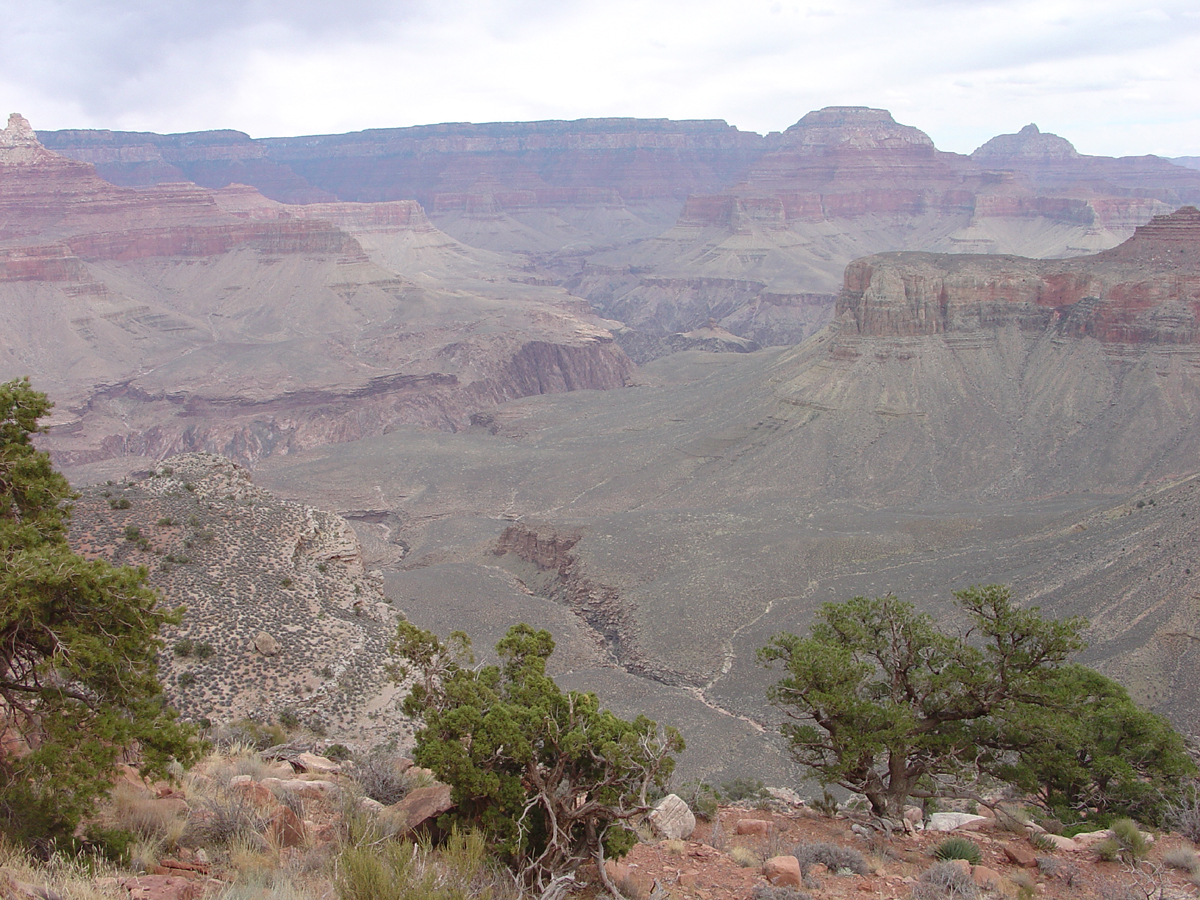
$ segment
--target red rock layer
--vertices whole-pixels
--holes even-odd
[[[15,113],[0,135],[0,243],[7,244],[0,274],[6,280],[75,280],[82,277],[78,261],[72,262],[67,251],[84,259],[124,260],[168,256],[216,256],[241,245],[271,253],[320,253],[362,258],[362,251],[355,240],[326,221],[246,221],[235,218],[218,206],[211,191],[189,184],[163,184],[144,190],[115,187],[98,177],[92,165],[63,157],[42,147],[26,121]]]
[[[880,254],[855,261],[848,266],[836,312],[843,324],[866,336],[905,336],[963,332],[1010,325],[1031,330],[1054,328],[1064,334],[1110,342],[1166,344],[1196,343],[1200,336],[1200,211],[1186,206],[1171,215],[1156,217],[1120,246],[1093,256],[1062,260],[1033,260],[1014,257],[903,253]]]

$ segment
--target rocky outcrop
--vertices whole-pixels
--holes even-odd
[[[971,332],[1010,325],[1037,333],[1052,328],[1065,335],[1125,343],[1188,344],[1197,342],[1197,321],[1200,314],[1200,211],[1188,206],[1170,215],[1157,217],[1121,246],[1089,257],[1052,261],[1013,258],[897,253],[868,257],[848,265],[836,313],[857,333],[866,336],[905,336]]]
[[[168,458],[159,466],[124,481],[84,488],[75,506],[70,541],[78,552],[119,564],[147,566],[151,582],[170,608],[187,607],[182,624],[164,629],[166,645],[158,663],[169,700],[185,717],[228,723],[253,715],[263,721],[286,710],[298,720],[319,728],[336,728],[346,739],[380,736],[404,722],[393,709],[368,719],[368,706],[390,690],[381,669],[396,615],[373,578],[364,571],[359,546],[349,525],[337,515],[277,498],[254,484],[245,470],[225,459],[201,453]]]
[[[985,164],[998,163],[1002,165],[1018,160],[1034,160],[1038,161],[1079,159],[1079,155],[1072,144],[1065,139],[1053,134],[1041,132],[1035,123],[1023,127],[1017,134],[999,135],[986,142],[971,154],[972,158]]]
[[[988,141],[971,154],[971,159],[982,166],[1019,173],[1041,194],[1055,193],[1159,200],[1173,206],[1200,201],[1200,184],[1188,167],[1154,156],[1111,158],[1079,154],[1070,142],[1056,135],[1041,132],[1035,124],[1029,124],[1015,134],[1000,135]]]
[[[524,524],[516,524],[506,527],[492,550],[530,591],[571,609],[603,643],[614,661],[628,671],[668,683],[679,683],[679,676],[647,661],[639,646],[636,622],[630,604],[615,587],[598,582],[589,576],[575,549],[582,536],[577,532],[561,531],[550,526],[531,527]]]

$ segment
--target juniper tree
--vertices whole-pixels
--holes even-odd
[[[415,760],[451,786],[455,807],[442,824],[485,829],[528,888],[540,891],[590,858],[596,860],[605,881],[604,856],[623,855],[635,841],[626,823],[647,810],[647,790],[664,787],[684,742],[672,728],[663,730],[643,715],[629,722],[600,707],[596,694],[561,690],[546,672],[546,663],[555,646],[550,633],[523,624],[512,627],[496,647],[501,665],[476,667],[469,655],[469,641],[460,632],[452,637],[453,646],[405,621],[400,624],[392,652],[400,659],[393,673],[401,679],[415,675],[413,688],[404,705],[405,712],[424,721],[416,736]]]
[[[769,698],[791,719],[781,727],[795,759],[825,784],[837,784],[866,796],[875,814],[898,821],[908,797],[935,794],[937,779],[985,773],[1042,793],[1048,804],[1055,795],[1076,803],[1084,799],[1118,809],[1178,785],[1178,776],[1193,772],[1178,735],[1163,720],[1135,707],[1121,688],[1104,676],[1066,662],[1082,646],[1083,619],[1052,620],[1014,605],[1006,587],[993,585],[956,592],[955,597],[971,624],[963,635],[941,631],[931,617],[891,595],[827,604],[820,610],[807,638],[780,633],[758,655],[765,665],[781,664],[785,675],[769,690]]]
[[[51,406],[45,395],[33,390],[27,379],[0,384],[0,738],[0,830],[19,839],[41,843],[70,835],[79,821],[110,788],[117,759],[124,750],[137,746],[146,771],[164,773],[171,758],[187,763],[195,753],[189,730],[175,721],[174,713],[164,705],[155,663],[161,624],[178,621],[178,614],[163,609],[156,594],[147,587],[147,571],[86,559],[70,550],[67,537],[73,495],[66,480],[31,440]]]

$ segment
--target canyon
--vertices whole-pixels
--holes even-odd
[[[1200,172],[1155,157],[1093,158],[1032,125],[964,155],[939,151],[926,134],[878,109],[836,107],[810,112],[785,132],[760,137],[722,123],[623,119],[426,126],[299,138],[256,139],[234,132],[163,135],[76,131],[36,133],[18,116],[0,136],[0,368],[5,378],[28,374],[58,402],[44,445],[77,485],[111,481],[149,507],[163,459],[186,450],[219,453],[242,465],[269,495],[336,512],[350,522],[387,605],[442,633],[463,627],[485,649],[518,620],[550,628],[556,636],[555,675],[564,686],[594,690],[623,716],[642,712],[682,728],[691,748],[681,765],[686,777],[795,779],[754,653],[779,630],[802,631],[822,602],[892,590],[941,617],[953,591],[974,583],[1006,582],[1022,602],[1092,619],[1083,660],[1120,678],[1141,699],[1189,730],[1200,707],[1196,569],[1200,387]],[[293,596],[254,582],[261,604],[296,616]],[[353,631],[344,601],[310,600]],[[220,618],[195,595],[197,629]]]

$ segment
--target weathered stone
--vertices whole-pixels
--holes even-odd
[[[1054,834],[1046,833],[1040,838],[1053,844],[1056,850],[1065,851],[1077,851],[1081,849],[1079,844],[1076,843],[1072,838]]]
[[[337,774],[341,772],[341,765],[325,757],[308,752],[304,752],[297,755],[293,760],[293,765],[298,767],[298,771],[319,774]]]
[[[1021,844],[1012,843],[1002,844],[1002,849],[1008,859],[1016,865],[1025,868],[1033,868],[1037,866],[1036,856],[1031,849]]]
[[[976,865],[971,868],[971,875],[975,884],[985,889],[992,890],[999,890],[1007,880],[999,872],[986,866],[980,865]]]
[[[172,875],[146,875],[126,878],[121,881],[122,886],[128,891],[130,900],[197,900],[204,892],[204,885],[199,882]]]
[[[280,789],[301,797],[313,799],[323,799],[335,796],[340,792],[340,788],[336,783],[324,780],[290,779],[279,783]],[[266,784],[271,779],[265,779],[262,783]]]
[[[752,819],[739,819],[735,826],[735,834],[740,835],[769,835],[772,830],[772,823],[766,820]]]
[[[805,801],[796,791],[788,788],[770,787],[766,789],[770,796],[791,806],[799,807],[804,805]]]
[[[255,636],[253,644],[253,649],[266,657],[273,657],[279,654],[280,648],[277,640],[265,631],[260,631]]]
[[[380,812],[384,809],[384,805],[375,799],[368,797],[361,797],[358,801],[358,808],[364,812],[371,814],[376,814]]]
[[[399,824],[399,833],[405,833],[415,831],[430,821],[453,807],[450,785],[440,784],[413,790],[400,801],[387,808]]]
[[[968,861],[963,859],[953,859],[946,861],[951,865],[958,869],[965,875],[970,876],[972,867]]]
[[[304,823],[292,809],[286,806],[280,806],[272,816],[270,821],[271,833],[277,845],[281,847],[299,847],[304,845],[306,841],[306,833]]]
[[[1112,837],[1112,832],[1107,829],[1090,832],[1082,832],[1074,835],[1073,840],[1078,847],[1084,849],[1089,849],[1102,842]]]
[[[773,886],[786,886],[798,888],[802,886],[802,877],[798,860],[793,855],[771,857],[763,865],[762,871],[764,876]]]
[[[669,794],[660,801],[648,817],[650,823],[657,834],[666,839],[675,840],[687,839],[694,832],[696,824],[695,816],[685,802],[675,794]]]
[[[985,821],[984,817],[967,813],[951,812],[938,812],[931,815],[925,829],[933,831],[946,832],[961,828],[972,823]]]

